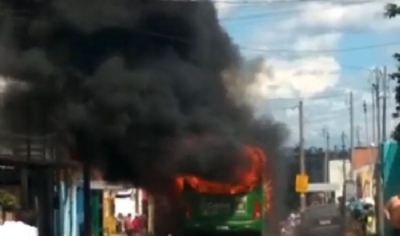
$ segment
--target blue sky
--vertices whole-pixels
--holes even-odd
[[[307,146],[323,146],[322,128],[326,128],[330,131],[333,142],[339,144],[341,131],[349,132],[348,94],[351,90],[354,94],[355,123],[360,131],[361,143],[372,143],[372,126],[366,123],[362,108],[363,102],[368,103],[367,118],[371,121],[370,69],[377,66],[387,66],[391,71],[395,65],[391,55],[396,51],[400,51],[400,39],[397,39],[396,34],[400,28],[400,19],[386,19],[383,15],[386,1],[378,0],[344,0],[334,1],[310,0],[306,1],[292,0],[251,0],[247,1],[237,0],[228,1],[216,0],[221,24],[231,36],[234,42],[243,48],[261,49],[261,51],[242,50],[242,54],[248,58],[261,56],[265,58],[265,69],[257,76],[256,81],[248,91],[258,97],[256,112],[260,114],[271,114],[277,119],[285,122],[292,131],[288,143],[293,144],[298,141],[298,127],[296,106],[300,97],[304,99],[305,128],[306,132],[305,137]],[[388,121],[390,130],[396,122],[391,117]],[[390,99],[388,108],[393,110],[394,102]],[[383,47],[382,44],[397,42],[398,44]],[[392,96],[391,89],[388,96]]]

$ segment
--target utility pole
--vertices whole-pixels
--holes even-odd
[[[381,72],[379,69],[375,69],[375,84],[372,85],[375,90],[375,97],[377,113],[377,143],[378,155],[375,166],[374,171],[374,175],[376,191],[375,196],[375,211],[377,216],[376,225],[376,233],[381,236],[385,235],[384,234],[384,220],[383,209],[382,211],[384,205],[383,200],[384,202],[383,195],[383,185],[381,169],[381,159],[382,161],[381,152],[381,142],[382,144],[381,135],[380,106],[380,92]]]
[[[300,168],[300,173],[304,175],[306,174],[306,163],[304,151],[304,133],[303,106],[303,102],[301,99],[299,102],[299,148],[300,156],[299,160]],[[306,197],[304,193],[301,193],[300,196],[300,204],[301,210],[304,210],[306,207]]]
[[[324,170],[323,168],[324,174],[324,182],[327,183],[329,182],[329,171],[330,147],[330,136],[329,131],[327,128],[323,128],[322,132],[325,137],[326,141],[325,155],[324,158]]]
[[[341,155],[340,158],[342,158],[343,166],[342,164],[343,178],[345,180],[347,180],[347,176],[346,171],[347,173],[346,166],[346,159],[348,158],[343,158]],[[344,131],[342,131],[341,137],[342,149],[341,153],[345,152],[346,148],[345,141],[346,135]]]
[[[346,164],[347,156],[345,152],[344,157],[340,157],[342,158],[343,183],[342,198],[343,199],[342,204],[343,204],[341,207],[345,208],[348,197],[347,196],[347,180],[348,178]],[[343,131],[341,135],[342,149],[342,153],[346,151],[346,146],[345,142],[346,136],[345,132]],[[345,235],[347,231],[348,227],[348,224],[347,220],[344,220],[343,223],[343,235]],[[347,219],[347,211],[344,212],[346,212],[344,217]]]
[[[372,85],[372,89],[371,93],[372,95],[371,102],[372,114],[371,112],[372,120],[372,138],[371,142],[375,145],[377,143],[376,136],[376,105],[375,88],[373,83]],[[368,145],[370,145],[369,143]]]
[[[353,158],[354,140],[354,111],[353,92],[350,92],[349,99],[350,107],[349,105],[350,115],[350,149],[349,153],[350,165],[350,180],[353,180],[353,171],[352,164]]]
[[[386,128],[387,120],[387,89],[388,91],[387,84],[387,70],[386,66],[384,66],[383,71],[382,85],[383,89],[383,96],[382,113],[383,111],[382,118],[382,136],[383,140],[381,141],[386,141],[387,137],[386,131],[387,132]]]
[[[361,147],[361,143],[360,134],[361,128],[358,124],[356,127],[356,133],[357,147]]]
[[[363,106],[364,117],[365,121],[364,119],[365,124],[365,128],[366,142],[366,146],[368,147],[370,146],[369,137],[369,127],[368,118],[367,105],[365,100],[364,99]]]
[[[376,112],[376,116],[377,132],[377,138],[376,143],[378,146],[381,141],[381,121],[380,98],[380,88],[381,78],[380,71],[379,69],[375,69],[375,82],[372,86],[374,87],[375,91]]]

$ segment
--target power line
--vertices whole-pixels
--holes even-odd
[[[369,72],[371,72],[371,69],[369,68],[367,68],[359,66],[348,65],[340,64],[341,67],[346,69],[355,70]]]
[[[242,45],[237,46],[239,49],[251,51],[270,52],[306,52],[304,53],[311,52],[315,53],[322,52],[341,52],[352,51],[363,50],[373,48],[385,47],[387,46],[396,45],[400,44],[400,42],[391,42],[393,43],[378,44],[374,45],[370,45],[358,47],[350,48],[335,49],[319,50],[301,50],[279,49],[265,49],[249,48],[246,46],[240,46]],[[135,29],[136,32],[147,35],[172,40],[182,43],[190,44],[195,42],[187,39],[182,38],[153,31]],[[347,65],[341,64],[340,67],[345,68],[353,70],[362,70],[369,71],[369,69],[360,67],[358,66]]]
[[[378,44],[365,45],[356,47],[342,48],[332,49],[310,50],[306,50],[284,49],[270,49],[254,48],[241,45],[236,45],[238,49],[249,51],[262,52],[273,52],[280,53],[278,52],[297,53],[316,53],[339,52],[345,52],[360,51],[365,50],[385,47],[397,45],[400,45],[399,41],[395,42],[390,42]],[[150,36],[158,37],[176,41],[182,43],[191,44],[195,43],[195,41],[171,35],[163,34],[165,33],[160,33],[153,31],[146,30],[132,29],[138,33]]]
[[[211,2],[215,4],[221,3],[224,4],[232,4],[241,5],[239,4],[252,5],[264,4],[271,5],[276,5],[284,3],[294,4],[299,3],[317,2],[326,3],[326,0],[278,0],[280,1],[274,0],[268,0],[266,1],[262,0],[258,1],[234,0],[162,0],[159,2],[167,2],[188,3],[192,3]],[[290,10],[288,11],[281,11],[273,12],[275,11],[264,13],[260,13],[252,15],[226,18],[220,19],[224,21],[239,20],[253,19],[285,14],[298,13],[306,10]],[[356,4],[374,2],[380,2],[380,0],[344,0],[340,1],[333,2],[336,4]],[[19,14],[25,14],[30,12],[30,10],[2,10],[1,14],[8,12],[16,12]]]
[[[292,52],[307,53],[311,53],[342,52],[348,52],[365,50],[379,48],[397,45],[400,45],[399,41],[395,42],[390,42],[379,44],[374,44],[355,47],[343,48],[331,49],[311,50],[304,50],[284,49],[270,49],[252,48],[244,46],[239,46],[240,49],[251,51],[264,52]]]
[[[316,97],[304,98],[280,98],[266,99],[266,102],[273,102],[282,101],[293,102],[293,104],[289,105],[281,106],[281,105],[278,107],[271,106],[268,108],[274,111],[282,111],[293,110],[298,108],[298,105],[294,103],[298,103],[298,101],[302,100],[305,102],[311,101],[315,101],[327,99],[342,97],[344,97],[347,95],[345,94],[335,94],[335,95],[315,96]],[[338,112],[335,110],[331,112]],[[343,110],[345,109],[344,107]]]
[[[286,3],[290,4],[297,3],[318,2],[326,2],[326,0],[278,0],[280,1],[268,0],[267,1],[261,0],[258,1],[256,0],[209,0],[161,0],[161,2],[170,2],[191,3],[211,2],[215,4],[217,3],[230,4],[239,4],[237,5],[244,4],[249,4],[253,5],[264,4],[270,5],[275,4],[279,4]],[[356,2],[354,3],[360,2],[364,2],[375,1],[373,0],[354,0],[349,2]],[[350,1],[345,0],[347,1],[338,1],[335,3],[346,3]],[[374,0],[378,2],[380,0]]]
[[[366,45],[362,46],[345,48],[330,49],[320,50],[305,50],[283,49],[270,49],[252,48],[245,46],[241,45],[237,45],[238,48],[244,50],[252,51],[265,52],[289,52],[308,53],[312,53],[335,52],[347,52],[364,50],[385,47],[397,45],[400,45],[399,41],[395,42],[390,42],[379,44]],[[189,40],[178,37],[167,35],[164,34],[151,31],[143,31],[135,30],[138,32],[157,37],[168,38],[166,39],[181,41],[179,42],[191,44],[195,42]]]
[[[385,47],[397,45],[400,45],[400,41],[396,41],[398,42],[390,42],[378,44],[374,44],[355,47],[343,48],[332,49],[316,50],[305,50],[283,49],[270,49],[252,48],[245,46],[241,45],[237,45],[238,48],[242,50],[262,52],[286,52],[309,53],[313,53],[336,52],[345,52],[358,51]],[[152,36],[165,38],[167,39],[180,41],[180,42],[189,44],[194,42],[186,39],[174,36],[166,35],[161,33],[153,32],[155,31],[150,31],[134,30],[140,33],[143,33]]]
[[[347,94],[332,94],[330,95],[316,96],[305,98],[279,98],[267,99],[267,101],[278,101],[291,100],[295,101],[302,100],[307,101],[311,100],[311,101],[323,99],[333,98],[342,97],[343,97]]]
[[[305,10],[289,10],[285,11],[275,11],[264,13],[260,13],[252,15],[243,16],[233,17],[223,18],[219,20],[229,22],[232,21],[252,20],[254,19],[266,18],[284,15],[291,14],[300,13],[304,11]]]
[[[252,14],[243,16],[230,17],[219,19],[222,21],[227,21],[225,22],[234,21],[252,20],[257,19],[266,18],[285,15],[298,13],[307,12],[307,9],[291,9],[293,10],[277,11],[271,11],[263,13]],[[351,1],[335,2],[335,4],[355,5],[358,4],[365,3],[376,2],[376,0],[359,0],[357,1]],[[328,11],[331,9],[327,8],[329,9],[320,9],[323,11]]]

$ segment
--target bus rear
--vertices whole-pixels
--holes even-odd
[[[228,195],[230,194],[215,194],[199,193],[191,189],[186,190],[184,195],[187,209],[186,230],[188,234],[207,233],[209,234],[221,232],[233,233],[233,232],[250,234],[253,235],[260,235],[262,231],[264,219],[263,209],[264,199],[261,185],[255,187],[249,192],[242,194]]]
[[[268,192],[266,183],[270,183],[270,179],[265,168],[266,158],[265,154],[260,148],[254,147],[246,147],[245,152],[251,162],[251,164],[248,169],[242,171],[240,178],[240,182],[236,184],[229,184],[210,181],[193,176],[187,176],[181,177],[180,182],[182,187],[184,200],[187,212],[185,227],[187,234],[194,234],[201,233],[204,235],[215,233],[221,233],[225,232],[231,234],[235,232],[240,233],[246,233],[246,235],[260,235],[263,229],[264,217],[267,208],[265,203],[270,202],[267,198]]]

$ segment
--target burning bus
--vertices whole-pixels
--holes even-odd
[[[226,184],[208,181],[194,176],[185,176],[179,178],[180,184],[182,188],[182,193],[186,208],[186,216],[185,227],[186,235],[206,234],[222,232],[234,233],[244,233],[247,235],[261,235],[264,230],[267,230],[268,224],[268,213],[271,209],[272,186],[271,185],[271,175],[266,162],[266,156],[261,149],[253,147],[247,147],[245,151],[247,156],[251,159],[251,167],[241,174],[240,182],[236,184]]]

